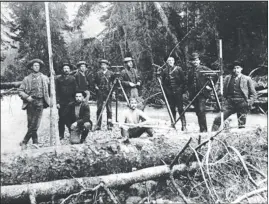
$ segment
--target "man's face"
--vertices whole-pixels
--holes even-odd
[[[172,68],[174,66],[175,60],[173,57],[169,57],[167,60],[167,64],[171,66]]]
[[[137,101],[135,100],[130,100],[130,107],[133,111],[134,110],[137,108]]]
[[[70,67],[66,65],[63,67],[63,72],[66,76],[67,75],[70,73]]]
[[[85,72],[86,70],[87,69],[85,64],[81,64],[83,65],[80,65],[80,71]]]
[[[75,98],[75,99],[77,103],[81,103],[84,99],[83,94],[81,93],[76,93]]]
[[[40,64],[36,62],[34,64],[33,62],[32,69],[35,73],[38,73],[40,69]]]
[[[107,70],[108,66],[106,63],[101,63],[101,67],[103,70]]]
[[[201,59],[197,58],[196,59],[191,61],[192,64],[196,67],[198,67],[200,64],[200,60]]]
[[[234,66],[233,71],[233,72],[236,76],[240,74],[241,74],[242,70],[242,67],[238,66]]]
[[[133,66],[133,62],[131,61],[129,61],[126,63],[128,67],[132,68]]]

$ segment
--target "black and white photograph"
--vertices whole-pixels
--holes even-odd
[[[1,108],[1,203],[6,204],[230,204],[259,204],[268,203],[268,1],[77,1],[1,1],[1,90],[0,94]]]

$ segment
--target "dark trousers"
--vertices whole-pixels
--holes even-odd
[[[239,128],[243,128],[245,127],[247,114],[249,110],[248,104],[246,100],[243,98],[228,98],[224,105],[224,120],[225,120],[231,115],[235,113],[237,113],[238,122],[238,126]],[[217,131],[219,127],[221,124],[221,115],[219,114],[214,120],[212,128],[212,131]]]
[[[202,96],[198,96],[195,100],[193,104],[194,105],[196,114],[198,119],[198,123],[200,128],[200,132],[207,132],[207,128],[206,113],[206,98]]]
[[[69,105],[67,104],[60,104],[60,107],[58,111],[59,117],[58,125],[59,131],[59,135],[61,139],[64,138],[65,126],[66,125],[67,127],[67,121],[65,117],[64,116],[64,112],[66,108]],[[70,128],[68,128],[69,130],[70,133]]]
[[[104,103],[108,95],[108,91],[104,92],[100,92],[99,90],[97,97],[97,120],[100,114]],[[107,117],[107,124],[110,125],[112,118],[112,107],[111,103],[112,103],[111,97],[110,97],[106,105]],[[97,125],[99,127],[101,127],[102,120],[102,116],[101,116],[99,121]]]
[[[183,94],[179,92],[177,93],[166,93],[167,98],[173,117],[175,121],[176,119],[176,107],[178,110],[179,117],[180,115],[183,111]],[[182,127],[186,127],[186,123],[185,114],[183,114],[181,118]]]
[[[136,138],[141,136],[142,134],[146,132],[151,137],[153,136],[153,132],[151,128],[140,127],[136,127],[134,128],[130,128],[127,130],[123,128],[121,128],[121,134],[123,137],[132,138]]]
[[[38,138],[37,131],[40,125],[41,120],[43,111],[43,108],[44,104],[43,99],[35,99],[34,102],[28,104],[26,109],[27,113],[28,130],[22,142],[25,144],[27,144],[30,139],[31,138],[32,138],[33,144],[38,144]]]
[[[70,130],[70,143],[72,144],[76,144],[83,143],[86,139],[87,135],[88,137],[89,130],[93,129],[92,128],[92,122],[90,121],[91,122],[86,122],[83,124],[79,126],[74,127],[76,128],[71,128],[71,125],[68,125],[68,127]]]

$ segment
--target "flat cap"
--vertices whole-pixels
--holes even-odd
[[[192,53],[190,57],[190,60],[195,60],[200,58],[198,57],[200,57],[198,53],[194,52],[196,53]]]
[[[30,61],[29,61],[27,65],[27,68],[31,68],[34,63],[38,63],[41,65],[39,66],[44,66],[44,62],[42,60],[38,59],[34,59]]]
[[[84,64],[84,65],[88,66],[88,64],[84,61],[80,61],[77,63],[77,67],[79,67],[79,66]]]
[[[241,61],[237,60],[233,62],[233,67],[237,66],[241,66],[239,67],[243,68],[242,63]]]

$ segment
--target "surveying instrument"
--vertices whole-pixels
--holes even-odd
[[[100,120],[104,110],[109,100],[114,89],[115,89],[116,95],[116,122],[118,122],[118,90],[121,89],[121,90],[128,105],[129,105],[129,100],[123,87],[120,78],[120,69],[124,68],[122,67],[124,66],[111,66],[112,69],[113,67],[116,71],[114,73],[114,77],[113,84],[109,91],[109,94],[108,94],[106,99],[103,105],[100,113],[97,119],[96,125],[93,130],[94,132],[97,128],[98,124]]]

